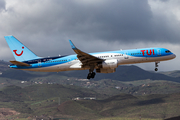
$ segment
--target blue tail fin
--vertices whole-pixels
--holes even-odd
[[[36,55],[24,45],[13,36],[5,36],[5,38],[14,56],[17,62],[18,61],[26,61],[39,58],[37,55]]]

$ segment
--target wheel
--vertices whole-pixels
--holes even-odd
[[[155,71],[158,71],[158,68],[155,68]]]
[[[92,71],[91,78],[94,78],[96,74],[97,73],[93,72]]]
[[[92,75],[90,72],[87,77],[87,79],[90,79]]]

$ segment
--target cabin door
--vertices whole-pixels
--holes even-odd
[[[161,50],[159,48],[157,51],[157,55],[160,56],[161,56]]]

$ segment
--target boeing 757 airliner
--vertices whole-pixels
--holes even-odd
[[[127,50],[109,51],[105,52],[87,53],[84,52],[75,47],[75,46],[70,39],[69,41],[72,48],[76,54],[72,55],[65,56],[49,57],[39,57],[35,54],[18,40],[13,36],[5,36],[5,38],[16,60],[10,61],[12,64],[8,66],[11,68],[22,70],[34,71],[47,72],[58,72],[62,71],[79,70],[89,70],[89,74],[87,75],[87,79],[94,78],[96,73],[112,73],[116,71],[116,68],[120,65],[151,62],[155,62],[155,71],[159,70],[158,69],[158,64],[160,61],[164,61],[168,60],[173,59],[177,56],[170,51],[170,50],[163,48],[151,48],[133,49]],[[97,69],[95,74],[94,69]]]

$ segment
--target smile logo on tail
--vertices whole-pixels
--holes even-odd
[[[23,51],[19,54],[18,55],[17,50],[13,50],[13,52],[14,52],[16,56],[21,56],[23,53]],[[21,48],[24,49],[24,47]]]

